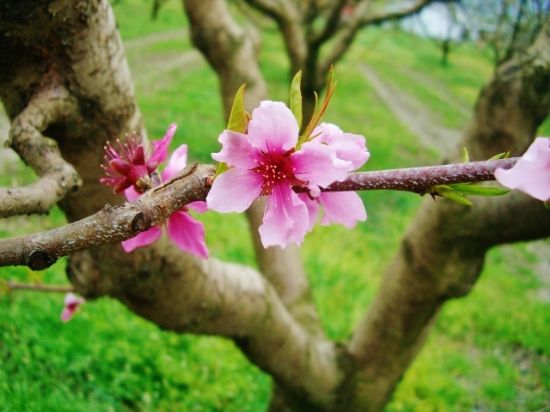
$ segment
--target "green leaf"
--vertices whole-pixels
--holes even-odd
[[[509,193],[509,190],[501,187],[495,186],[483,186],[475,184],[469,183],[459,183],[450,185],[455,190],[462,194],[466,194],[480,196],[501,196]]]
[[[333,67],[331,66],[329,73],[327,84],[327,90],[321,106],[317,109],[317,95],[316,100],[315,109],[313,114],[303,133],[300,137],[299,142],[300,144],[308,140],[311,134],[315,128],[321,121],[328,107],[330,101],[334,93],[337,82],[333,79],[334,73]]]
[[[302,74],[301,70],[296,73],[291,83],[290,92],[290,108],[292,112],[296,118],[298,124],[298,128],[301,129],[302,123],[302,105],[301,82]]]
[[[227,126],[227,130],[243,133],[246,131],[249,119],[249,116],[245,109],[244,104],[244,92],[247,84],[243,84],[236,92],[234,100],[229,117]],[[224,162],[218,164],[214,178],[215,177],[224,172],[229,168],[226,163],[222,163]]]
[[[456,203],[467,206],[471,206],[472,202],[467,199],[463,194],[456,191],[453,185],[437,185],[430,188],[428,192],[433,195],[438,195],[443,197]]]
[[[244,91],[247,84],[243,84],[236,93],[229,117],[227,128],[229,130],[241,133],[244,133],[246,130],[248,122],[248,117],[244,105]]]
[[[548,201],[543,202],[543,204],[546,209],[550,209],[550,200]]]
[[[466,197],[461,194],[454,191],[449,191],[443,190],[445,191],[440,191],[439,194],[447,199],[459,204],[467,206],[472,206],[472,202],[467,199]]]
[[[220,163],[219,162],[215,173],[214,178],[221,174],[222,173],[229,169],[229,168],[227,164],[223,162]]]
[[[442,191],[454,191],[454,190],[451,186],[442,184],[441,185],[437,185],[432,187],[432,189],[435,193],[439,193]]]
[[[509,151],[507,152],[503,152],[495,155],[488,159],[489,160],[498,160],[502,159],[507,158],[510,156],[510,152]]]
[[[469,153],[466,147],[463,147],[461,156],[463,164],[464,163],[468,163],[470,161],[469,158]]]

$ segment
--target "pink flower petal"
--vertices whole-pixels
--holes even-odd
[[[320,205],[318,199],[314,198],[312,199],[309,194],[305,193],[298,193],[298,197],[305,203],[308,211],[309,219],[308,232],[313,230],[314,227],[317,222],[319,211]]]
[[[352,170],[353,166],[351,162],[342,160],[337,158],[334,150],[327,145],[316,142],[307,142],[302,145],[301,149],[291,156],[292,164],[294,168],[294,173],[297,178],[318,186],[325,187],[336,181],[340,181],[346,178],[348,172]]]
[[[138,199],[141,195],[141,194],[136,191],[133,186],[131,186],[124,190],[124,195],[126,199],[126,200],[130,202]]]
[[[266,208],[262,224],[259,229],[260,237],[264,247],[275,246],[286,247],[289,243],[293,242],[297,244],[301,244],[309,226],[309,218],[307,206],[288,185],[282,184],[275,186],[272,194],[268,196]]]
[[[150,171],[154,170],[159,164],[165,161],[168,156],[168,148],[172,140],[177,128],[177,124],[171,124],[168,128],[165,135],[162,139],[152,142],[153,151],[151,155],[147,161],[147,165]]]
[[[163,181],[167,181],[175,177],[186,167],[187,155],[188,148],[186,144],[180,146],[173,152],[165,169],[162,171],[161,176]]]
[[[499,183],[508,188],[520,190],[537,199],[544,201],[550,200],[550,138],[546,138],[538,137],[530,146],[526,152],[511,169],[505,170],[500,168],[496,170],[494,174]]]
[[[345,133],[336,125],[328,123],[323,123],[313,130],[312,136],[317,136],[311,141],[314,141],[327,144],[335,150],[337,157],[343,160],[351,161],[353,165],[353,169],[359,169],[368,160],[370,155],[366,147],[365,139],[363,136],[349,133]]]
[[[83,298],[73,293],[70,292],[65,295],[64,302],[64,307],[61,314],[61,320],[64,322],[68,322],[74,315],[78,309],[80,305],[86,302]]]
[[[207,203],[204,201],[194,201],[196,202],[191,202],[185,205],[188,208],[198,213],[204,213],[208,210]]]
[[[295,147],[297,143],[299,131],[296,119],[288,107],[281,102],[263,101],[258,108],[253,110],[251,119],[248,125],[248,135],[250,143],[256,148],[264,152],[285,152]]]
[[[123,248],[126,253],[129,253],[138,248],[150,245],[154,242],[159,239],[162,233],[161,229],[157,226],[153,227],[140,233],[134,237],[127,240],[121,242]]]
[[[262,189],[262,177],[255,172],[248,170],[232,168],[217,177],[214,181],[206,200],[209,209],[222,213],[233,212],[244,212],[260,194]]]
[[[365,221],[367,217],[364,205],[360,197],[354,192],[322,192],[318,198],[324,209],[324,214],[321,223],[323,225],[336,224],[340,224],[352,229],[358,221]]]
[[[231,166],[235,166],[240,168],[249,169],[254,168],[256,165],[255,160],[257,149],[253,148],[248,139],[247,135],[232,131],[226,130],[219,136],[218,140],[222,145],[222,150],[218,153],[213,153],[212,158],[220,162],[224,162]]]
[[[208,250],[205,243],[205,230],[202,223],[194,219],[188,214],[181,211],[177,211],[170,216],[167,223],[168,235],[173,242],[182,250],[206,259],[208,256]]]

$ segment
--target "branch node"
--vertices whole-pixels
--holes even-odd
[[[35,270],[43,270],[53,265],[56,261],[56,259],[50,256],[43,250],[38,248],[32,250],[26,258],[26,264],[30,269]]]
[[[131,222],[130,225],[132,231],[141,232],[149,228],[150,224],[150,220],[146,218],[144,213],[140,211],[134,216],[134,217]]]

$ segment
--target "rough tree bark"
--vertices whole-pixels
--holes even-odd
[[[432,322],[445,300],[466,294],[478,277],[486,250],[496,244],[547,236],[550,231],[550,213],[538,203],[518,195],[506,199],[486,201],[471,209],[428,200],[404,239],[399,253],[389,268],[380,293],[347,347],[328,341],[321,333],[304,326],[305,321],[288,301],[283,276],[275,278],[282,286],[253,269],[215,259],[200,260],[173,248],[165,242],[125,255],[119,245],[96,247],[71,256],[68,267],[70,280],[78,292],[89,298],[107,295],[118,299],[136,313],[164,328],[182,333],[215,334],[233,339],[249,359],[272,376],[282,396],[276,397],[272,407],[294,410],[381,410],[398,381],[421,346]],[[128,131],[142,129],[139,111],[134,100],[131,80],[112,12],[106,0],[47,0],[32,3],[1,0],[0,8],[0,96],[12,121],[28,110],[47,110],[43,100],[32,98],[48,88],[60,88],[71,103],[61,116],[51,115],[35,127],[36,131],[55,140],[62,156],[80,175],[83,185],[77,192],[68,194],[59,204],[70,221],[88,216],[108,203],[114,204],[121,201],[97,182],[102,170],[90,166],[101,162],[105,142]],[[466,135],[466,141],[473,158],[485,158],[496,152],[511,149],[518,154],[526,147],[537,127],[550,110],[549,63],[550,29],[546,26],[536,45],[522,58],[511,61],[499,71],[480,96],[474,118]]]

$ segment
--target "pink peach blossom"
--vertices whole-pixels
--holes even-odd
[[[530,146],[523,156],[517,162],[513,167],[507,170],[500,168],[496,170],[494,174],[498,182],[507,188],[519,190],[537,199],[544,201],[550,201],[550,138],[538,137]]]
[[[61,319],[63,322],[67,322],[72,319],[72,318],[80,306],[85,303],[85,300],[81,297],[75,294],[70,292],[65,295],[64,302],[64,307],[61,314]]]
[[[166,225],[169,238],[182,250],[203,258],[208,258],[208,251],[205,241],[205,230],[203,224],[194,218],[188,213],[189,209],[201,214],[206,211],[206,202],[202,201],[196,201],[188,204],[181,209],[173,213],[167,220]],[[134,237],[122,242],[122,247],[128,254],[137,248],[146,246],[151,244],[160,238],[162,231],[161,226],[154,226],[147,230],[139,233]],[[187,145],[182,145],[173,152],[166,167],[161,173],[161,180],[166,181],[171,179],[186,167]],[[141,195],[132,187],[128,187],[123,193],[128,201],[136,200]]]
[[[365,221],[367,217],[363,202],[356,192],[329,192],[313,193],[311,190],[309,194],[300,194],[299,197],[306,203],[310,217],[309,230],[312,230],[322,206],[324,214],[321,220],[321,225],[340,224],[352,229],[360,221]],[[322,123],[311,133],[314,137],[311,141],[326,144],[334,150],[339,159],[353,163],[353,169],[360,168],[368,159],[370,155],[367,149],[364,136],[343,132],[336,124]]]
[[[140,136],[135,135],[131,136],[123,143],[117,140],[118,146],[118,151],[114,146],[109,143],[105,146],[105,158],[107,165],[102,165],[106,175],[100,179],[101,183],[113,187],[115,193],[120,193],[129,187],[133,186],[135,190],[141,193],[146,189],[146,182],[157,168],[159,164],[165,161],[168,155],[168,149],[176,130],[177,125],[171,124],[163,138],[152,143],[152,149],[150,154],[148,154]]]
[[[123,192],[128,201],[134,201],[147,189],[157,185],[176,176],[186,166],[187,146],[183,145],[176,149],[170,158],[166,167],[159,176],[156,169],[168,156],[168,148],[176,131],[177,125],[171,124],[163,138],[152,143],[148,152],[139,137],[130,137],[124,144],[119,143],[118,152],[110,143],[105,147],[107,164],[104,168],[106,175],[100,181],[104,184],[114,187],[116,193]],[[192,202],[172,214],[167,220],[166,225],[169,237],[180,249],[203,258],[208,258],[208,252],[205,242],[205,232],[203,224],[195,219],[188,213],[189,209],[202,213],[206,211],[206,202]],[[149,245],[157,240],[162,234],[161,226],[155,226],[138,234],[134,237],[122,242],[123,249],[128,253],[138,248]]]
[[[246,134],[225,130],[218,139],[222,145],[222,151],[213,154],[214,160],[227,163],[230,168],[216,178],[207,197],[208,208],[220,212],[244,212],[258,196],[268,196],[263,222],[259,229],[261,240],[264,246],[276,246],[284,247],[291,243],[301,244],[310,226],[310,214],[306,203],[303,198],[294,192],[293,187],[301,187],[315,193],[334,182],[343,180],[354,167],[354,162],[337,156],[335,149],[322,141],[309,140],[297,147],[299,131],[297,122],[291,111],[281,102],[264,101],[253,111]]]
[[[343,132],[338,126],[330,123],[322,123],[314,129],[312,134],[313,138],[312,141],[324,143],[333,148],[339,158],[345,160],[352,162],[354,170],[360,168],[368,161],[370,154],[366,146],[365,138],[361,135]]]

